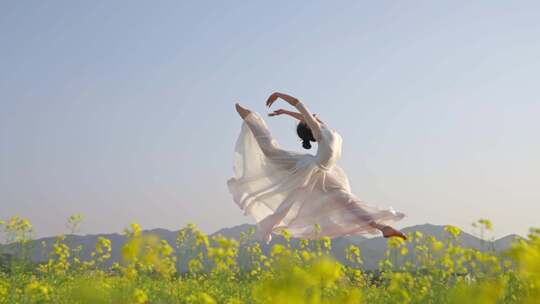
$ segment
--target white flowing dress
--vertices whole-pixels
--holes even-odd
[[[257,223],[259,237],[269,242],[272,231],[278,233],[285,228],[293,237],[312,239],[323,236],[334,237],[345,235],[378,233],[371,223],[385,225],[403,218],[405,215],[390,208],[385,209],[370,205],[362,201],[352,194],[348,178],[344,172],[335,162],[341,157],[342,139],[337,132],[316,121],[304,105],[300,102],[297,107],[303,115],[312,131],[318,144],[316,155],[283,150],[272,136],[263,118],[257,112],[252,112],[245,117],[235,148],[234,159],[234,176],[226,182],[234,200],[246,215],[252,215]]]

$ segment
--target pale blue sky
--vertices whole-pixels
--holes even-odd
[[[232,107],[235,100],[259,112],[265,112],[264,100],[274,89],[298,96],[345,138],[341,165],[348,174],[355,194],[368,202],[398,209],[409,215],[398,227],[421,223],[453,224],[467,229],[472,221],[482,217],[493,220],[498,236],[514,232],[524,234],[531,225],[540,226],[540,164],[538,76],[540,69],[540,5],[535,1],[271,1],[218,2],[214,1],[1,1],[0,14],[0,219],[17,214],[30,218],[39,236],[65,232],[65,218],[74,213],[85,214],[84,233],[120,231],[132,221],[138,222],[145,228],[178,228],[192,221],[208,232],[249,221],[230,198],[225,183],[232,173],[233,148],[241,123]],[[302,151],[294,132],[294,123],[286,118],[268,118],[268,124],[283,147]]]

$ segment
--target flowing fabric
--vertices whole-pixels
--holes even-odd
[[[395,211],[391,208],[385,209],[370,205],[360,200],[352,194],[348,179],[344,171],[335,163],[341,156],[342,137],[322,123],[315,134],[318,144],[317,154],[315,155],[283,150],[272,136],[263,118],[257,112],[252,112],[245,117],[236,145],[234,156],[234,176],[226,182],[234,200],[246,215],[252,215],[257,223],[259,236],[263,239],[269,241],[271,233],[285,229],[294,237],[311,239],[324,236],[333,237],[345,235],[377,233],[372,223],[385,225],[403,218],[405,214]]]

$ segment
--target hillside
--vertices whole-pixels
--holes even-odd
[[[343,263],[347,264],[345,257],[345,249],[352,245],[357,245],[361,249],[365,269],[375,269],[379,260],[384,257],[387,246],[387,240],[381,237],[368,238],[361,236],[347,236],[332,239],[332,255]],[[78,235],[67,235],[65,241],[71,248],[82,246],[80,257],[84,260],[89,258],[99,237],[104,237],[110,239],[112,243],[112,256],[108,264],[121,261],[120,250],[125,241],[125,235],[116,234]],[[503,251],[509,248],[513,240],[520,237],[516,235],[509,235],[493,241],[485,241],[468,233],[462,231],[459,241],[462,246],[468,248],[475,248],[481,250],[490,250]],[[32,261],[37,262],[45,261],[55,241],[54,236],[30,241],[30,256]],[[444,226],[428,224],[422,224],[401,229],[406,233],[418,231],[425,236],[433,236],[444,242],[449,238],[444,230]],[[239,239],[242,232],[248,232],[254,225],[245,224],[221,229],[209,235],[210,238],[217,235]],[[165,229],[153,229],[142,232],[154,234],[165,240],[172,246],[176,248],[176,239],[178,232]],[[275,236],[270,244],[261,243],[262,250],[267,253],[274,244],[283,243],[284,239],[279,236]],[[13,245],[1,245],[0,252],[14,253]],[[298,240],[291,239],[292,246],[297,246]]]

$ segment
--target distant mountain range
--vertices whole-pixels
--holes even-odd
[[[345,249],[352,245],[357,245],[361,249],[364,269],[376,269],[380,259],[384,258],[384,254],[387,248],[387,240],[381,237],[368,238],[361,236],[344,236],[332,240],[332,255],[342,262],[347,264],[345,257]],[[99,237],[104,237],[110,239],[112,244],[112,256],[108,264],[121,261],[120,250],[126,239],[124,235],[114,233],[112,234],[84,235],[67,235],[65,241],[71,248],[81,245],[82,249],[80,255],[82,259],[90,259],[91,252],[95,250],[95,246]],[[475,248],[483,251],[488,250],[503,251],[509,248],[514,240],[522,238],[517,235],[509,235],[493,241],[485,241],[462,230],[459,241],[462,246],[468,248]],[[30,245],[32,249],[30,253],[31,259],[35,262],[41,262],[48,259],[48,255],[55,241],[55,237],[48,237],[31,241]],[[444,226],[427,224],[408,227],[401,230],[406,233],[418,231],[425,236],[433,236],[443,242],[448,239],[448,235],[445,231]],[[241,234],[250,230],[254,225],[245,224],[219,230],[209,236],[221,235],[225,237],[239,239]],[[150,233],[158,236],[162,239],[167,240],[171,246],[176,247],[176,239],[179,232],[163,229],[145,230],[143,233]],[[267,253],[274,244],[283,243],[284,239],[280,236],[275,236],[270,244],[261,243],[262,252]],[[13,245],[0,245],[0,253],[13,253]],[[290,243],[294,246],[298,244],[298,240],[293,239]],[[179,261],[179,265],[186,264]]]

